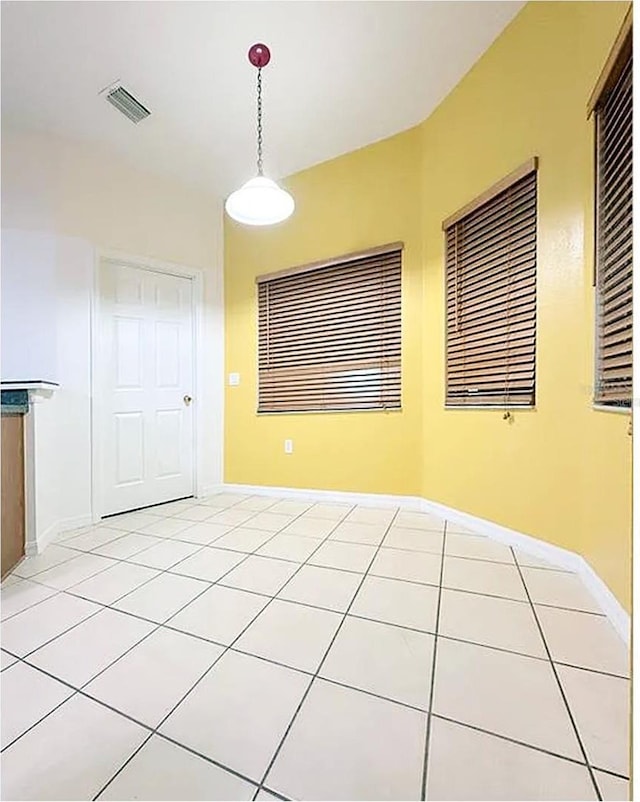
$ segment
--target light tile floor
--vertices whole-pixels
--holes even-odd
[[[24,560],[2,586],[2,799],[105,799],[548,800],[627,799],[629,791],[629,654],[577,576],[430,515],[414,512],[225,494],[194,502],[193,498],[108,519],[96,527],[64,534],[40,556]]]

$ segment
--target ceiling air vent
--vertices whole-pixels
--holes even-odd
[[[135,124],[149,116],[151,112],[143,105],[129,92],[119,84],[115,84],[102,92],[105,96],[106,100]]]

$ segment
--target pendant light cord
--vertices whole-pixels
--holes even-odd
[[[262,136],[262,87],[261,68],[258,68],[257,83],[257,167],[259,176],[263,176]]]

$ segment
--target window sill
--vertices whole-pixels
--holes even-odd
[[[258,417],[293,415],[325,415],[330,414],[334,415],[351,414],[367,414],[376,413],[381,414],[400,413],[404,410],[400,407],[393,407],[395,408],[379,409],[364,408],[360,409],[337,409],[315,410],[279,411],[255,411]]]
[[[499,406],[471,405],[450,405],[444,404],[444,411],[460,411],[465,410],[486,411],[497,412],[510,411],[533,412],[537,411],[536,406],[503,405]]]
[[[592,407],[593,411],[620,414],[624,414],[631,415],[633,410],[632,411],[632,407],[623,407],[611,406],[593,403]]]

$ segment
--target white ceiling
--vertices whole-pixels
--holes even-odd
[[[426,117],[456,84],[525,3],[519,2],[307,2],[243,1],[193,2],[186,0],[139,2],[3,2],[1,7],[2,123],[103,143],[142,168],[174,176],[217,195],[225,195],[255,172],[255,70],[246,59],[247,47],[259,40],[272,49],[272,62],[263,72],[264,100],[265,172],[278,178],[411,127]],[[150,118],[135,126],[97,94],[118,79],[153,112]]]

